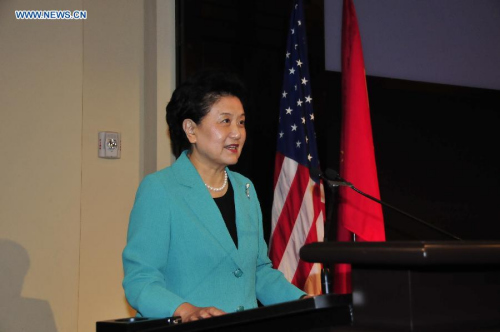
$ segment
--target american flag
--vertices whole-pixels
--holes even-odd
[[[307,58],[306,30],[302,4],[302,0],[295,0],[291,15],[287,44],[283,85],[281,96],[279,125],[274,180],[274,195],[272,211],[272,224],[269,254],[275,268],[283,272],[286,278],[298,287],[310,294],[321,294],[320,274],[322,265],[302,261],[299,257],[299,249],[307,243],[323,241],[324,235],[324,190],[320,179],[312,179],[309,169],[319,169],[319,164],[314,126],[314,116],[309,72]]]

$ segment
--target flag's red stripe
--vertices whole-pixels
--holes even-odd
[[[274,190],[274,197],[272,209],[272,221],[271,236],[269,244],[269,255],[274,251],[273,245],[272,236],[285,202],[291,182],[294,178],[289,175],[295,175],[296,169],[296,162],[289,159],[283,154],[278,151],[277,150],[275,159],[274,182],[273,188]],[[276,262],[272,262],[276,264],[275,265],[277,268]]]
[[[296,286],[301,289],[304,289],[307,279],[313,267],[314,263],[306,262],[301,259],[300,258],[299,263],[297,269],[293,278],[291,282]]]
[[[275,189],[279,178],[280,173],[282,169],[283,162],[285,157],[284,155],[278,152],[276,153],[275,162],[275,166],[274,171],[275,169],[274,176],[273,189]]]
[[[281,261],[294,226],[301,207],[303,197],[309,181],[309,169],[301,165],[299,165],[291,185],[284,205],[273,232],[271,241],[272,243],[272,252],[270,253],[270,257],[275,267],[278,267]]]
[[[311,202],[314,208],[314,212],[313,223],[311,226],[304,244],[312,243],[318,241],[317,226],[317,219],[322,211],[324,216],[324,205],[321,201],[321,188],[319,184],[316,184],[313,189],[312,202]],[[298,266],[292,281],[293,284],[302,289],[304,289],[305,284],[308,277],[313,267],[314,263],[305,262],[300,258]]]
[[[300,259],[292,281],[293,284],[302,289],[304,289],[305,283],[310,273],[314,263],[307,262]],[[313,243],[311,242],[316,242],[317,238],[317,234],[316,223],[314,223],[311,227],[306,240],[304,244]]]

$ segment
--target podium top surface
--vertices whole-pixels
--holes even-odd
[[[300,258],[308,262],[335,263],[346,263],[362,265],[421,266],[448,265],[500,265],[500,241],[396,241],[394,242],[319,242],[306,245],[300,249]]]
[[[308,326],[318,326],[329,321],[320,315],[330,316],[337,325],[349,325],[351,321],[351,313],[352,295],[325,294],[309,298],[256,308],[196,321],[176,324],[167,324],[166,319],[156,319],[142,318],[137,320],[129,319],[122,319],[96,322],[96,332],[158,332],[167,331],[171,332],[194,331],[254,331],[269,328],[275,325],[289,331],[306,331],[299,327],[304,324]],[[316,313],[322,319],[310,321]]]

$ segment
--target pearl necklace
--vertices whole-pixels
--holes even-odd
[[[215,188],[205,183],[205,185],[208,189],[213,191],[218,192],[223,191],[226,186],[228,182],[228,176],[226,171],[224,171],[225,175],[224,176],[224,182],[222,186],[218,188]]]

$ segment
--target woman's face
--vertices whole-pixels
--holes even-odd
[[[220,98],[217,102],[213,104],[209,112],[204,116],[199,124],[191,124],[193,129],[187,128],[186,132],[189,140],[192,144],[192,157],[194,157],[200,162],[217,167],[236,164],[241,153],[246,138],[245,121],[245,115],[243,107],[239,98],[232,96],[225,96]]]

